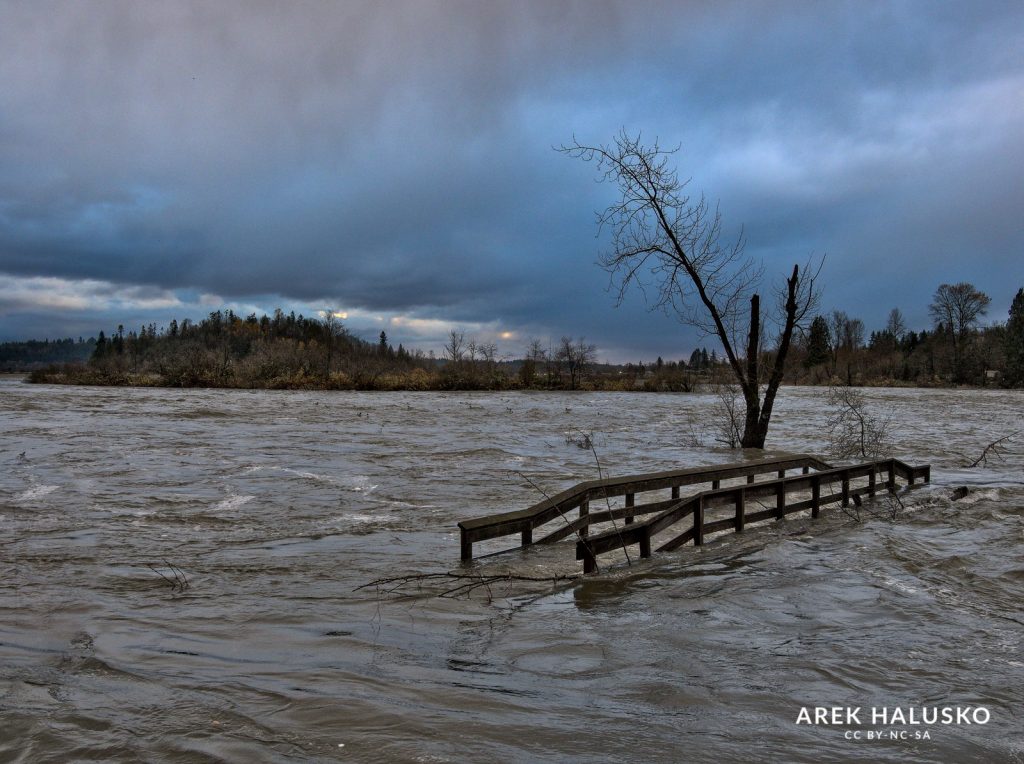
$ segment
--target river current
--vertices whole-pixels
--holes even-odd
[[[892,412],[893,454],[911,464],[932,464],[932,483],[905,493],[896,520],[868,514],[856,519],[831,506],[817,521],[801,514],[643,560],[604,565],[599,575],[552,584],[515,581],[477,588],[466,596],[438,596],[459,582],[436,579],[358,588],[381,578],[462,570],[553,576],[580,572],[570,543],[489,557],[461,569],[456,522],[484,514],[523,508],[580,480],[617,475],[741,460],[742,453],[718,447],[706,426],[715,398],[701,394],[517,393],[375,393],[135,389],[37,386],[6,376],[0,389],[0,761],[303,762],[307,761],[530,762],[816,761],[1024,762],[1024,432],[981,467],[966,468],[990,442],[1023,428],[1021,391],[865,389],[877,413]],[[768,442],[775,451],[824,454],[828,442],[823,389],[783,388]],[[870,724],[871,708],[986,708],[985,724]],[[860,708],[860,726],[798,724],[802,707]],[[577,447],[580,433],[592,433],[594,450]]]

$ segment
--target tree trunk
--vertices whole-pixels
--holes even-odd
[[[761,412],[759,366],[760,327],[759,296],[755,294],[751,296],[750,318],[746,362],[746,376],[742,383],[746,412],[743,432],[740,443],[742,448],[763,448],[766,434],[759,426]]]
[[[748,340],[748,375],[743,386],[747,405],[745,428],[741,441],[741,447],[763,449],[776,395],[783,378],[785,364],[797,319],[798,308],[797,293],[799,286],[799,268],[795,266],[792,275],[787,281],[787,299],[785,305],[786,316],[783,330],[762,405],[760,398],[759,368],[756,357],[752,363],[751,354],[757,355],[760,329],[757,294],[751,298],[751,331]]]

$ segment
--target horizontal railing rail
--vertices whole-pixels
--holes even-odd
[[[732,529],[741,533],[748,524],[770,519],[780,519],[789,514],[810,509],[813,517],[817,518],[823,505],[840,502],[846,507],[856,497],[875,494],[878,489],[878,475],[886,474],[885,489],[893,493],[897,486],[897,478],[902,478],[912,487],[918,479],[930,482],[930,465],[913,467],[895,458],[856,465],[823,469],[810,473],[725,488],[716,487],[673,502],[648,520],[579,539],[576,545],[576,559],[584,561],[584,573],[597,570],[597,555],[638,545],[640,557],[650,557],[652,537],[692,515],[694,519],[691,527],[661,546],[657,551],[669,551],[691,541],[696,545],[701,545],[706,534]],[[705,522],[705,510],[733,505],[735,516]],[[750,513],[746,512],[747,501],[774,497],[775,506]],[[787,493],[811,492],[811,498],[788,503]],[[867,485],[853,488],[850,481],[868,477]],[[822,495],[823,485],[830,492]],[[838,493],[833,489],[838,484]]]
[[[721,481],[745,477],[752,484],[757,476],[775,472],[781,479],[790,469],[801,469],[805,474],[812,470],[828,470],[832,466],[813,455],[797,454],[768,460],[699,467],[586,481],[545,499],[524,510],[497,514],[459,522],[461,555],[463,561],[472,559],[474,543],[519,533],[522,547],[537,543],[550,543],[575,535],[586,539],[591,525],[623,518],[626,528],[637,526],[635,518],[656,513],[656,520],[678,509],[680,487],[710,482],[713,491],[719,489]],[[590,512],[590,505],[592,501],[625,496],[625,506]],[[640,504],[635,503],[636,495],[671,488],[672,498]],[[532,531],[555,520],[560,521],[560,526],[535,542]],[[578,509],[578,516],[570,519],[567,513]]]

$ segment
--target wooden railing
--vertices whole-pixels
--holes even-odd
[[[678,501],[647,521],[577,540],[576,559],[583,560],[585,574],[597,570],[597,555],[636,544],[641,557],[650,557],[652,537],[692,515],[692,526],[660,546],[657,551],[670,551],[690,541],[701,546],[706,534],[732,529],[741,533],[747,524],[772,519],[780,519],[789,514],[810,509],[813,518],[817,518],[823,505],[840,501],[845,507],[856,497],[875,494],[878,489],[878,476],[885,475],[884,489],[895,493],[898,478],[903,478],[911,487],[919,478],[926,482],[930,481],[930,465],[914,467],[894,458],[852,466],[824,469],[811,473],[727,488],[713,488]],[[733,516],[710,521],[706,520],[706,510],[730,505],[736,509]],[[762,498],[773,498],[775,506],[750,513],[746,512],[747,502]],[[788,494],[809,491],[810,497],[789,503]],[[851,488],[851,481],[867,478],[867,485]]]
[[[782,478],[789,469],[801,469],[805,474],[811,469],[828,469],[831,465],[811,455],[799,454],[777,459],[692,468],[587,481],[545,499],[524,510],[493,515],[459,522],[462,561],[473,559],[473,543],[519,533],[522,547],[537,543],[550,543],[578,534],[583,538],[587,537],[590,525],[621,518],[630,526],[636,517],[665,511],[678,503],[681,486],[710,483],[712,489],[720,488],[720,481],[742,477],[753,483],[757,475],[775,473]],[[590,512],[590,505],[593,500],[625,496],[625,506],[608,511]],[[671,499],[640,504],[636,504],[636,494],[671,489]],[[534,542],[533,530],[553,521],[559,521],[559,528]],[[568,513],[578,510],[578,516],[570,519]]]
[[[650,556],[653,537],[692,515],[692,527],[660,546],[658,551],[674,549],[688,542],[701,545],[706,534],[732,529],[739,533],[749,524],[809,509],[817,518],[823,505],[839,501],[846,505],[857,496],[876,493],[879,475],[885,475],[885,489],[895,492],[898,477],[913,485],[917,479],[930,480],[930,466],[913,467],[895,459],[836,468],[814,456],[802,454],[768,460],[684,469],[583,482],[521,511],[498,514],[459,522],[462,561],[472,560],[474,542],[518,534],[521,546],[554,542],[576,535],[576,559],[583,561],[586,574],[597,569],[597,555],[638,545],[641,558]],[[624,505],[591,512],[591,501],[625,496]],[[736,510],[733,516],[706,522],[705,511],[731,505]],[[637,503],[637,494],[669,489],[671,498]],[[776,506],[747,513],[747,502],[773,497]],[[590,526],[622,519],[624,525],[590,536]],[[710,483],[710,488],[681,499],[680,487]],[[557,520],[557,528],[534,541],[534,530]],[[810,497],[789,503],[787,494],[810,491]],[[721,481],[745,478],[744,484],[722,488]],[[851,481],[867,478],[867,485],[851,488]],[[775,473],[776,479],[757,481],[756,476]],[[800,470],[800,474],[786,477],[788,470]],[[654,515],[643,522],[635,518]]]

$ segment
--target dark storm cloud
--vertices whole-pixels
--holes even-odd
[[[1017,214],[1022,160],[1024,73],[1019,54],[1024,12],[1019,4],[480,3],[0,3],[0,269],[14,284],[0,295],[1,334],[11,336],[30,312],[21,281],[38,277],[209,293],[246,305],[271,294],[290,301],[558,334],[585,334],[604,348],[666,353],[665,339],[688,349],[694,338],[659,314],[647,315],[638,294],[616,312],[597,259],[592,212],[607,202],[610,189],[593,184],[593,170],[550,150],[575,134],[583,141],[606,141],[622,126],[682,147],[680,171],[717,199],[733,232],[744,223],[750,253],[766,259],[770,271],[827,251],[826,300],[876,324],[894,304],[923,324],[928,297],[939,281],[973,280],[1003,308],[1023,278],[1017,259],[1024,240]],[[123,301],[96,301],[96,320],[146,314]]]

